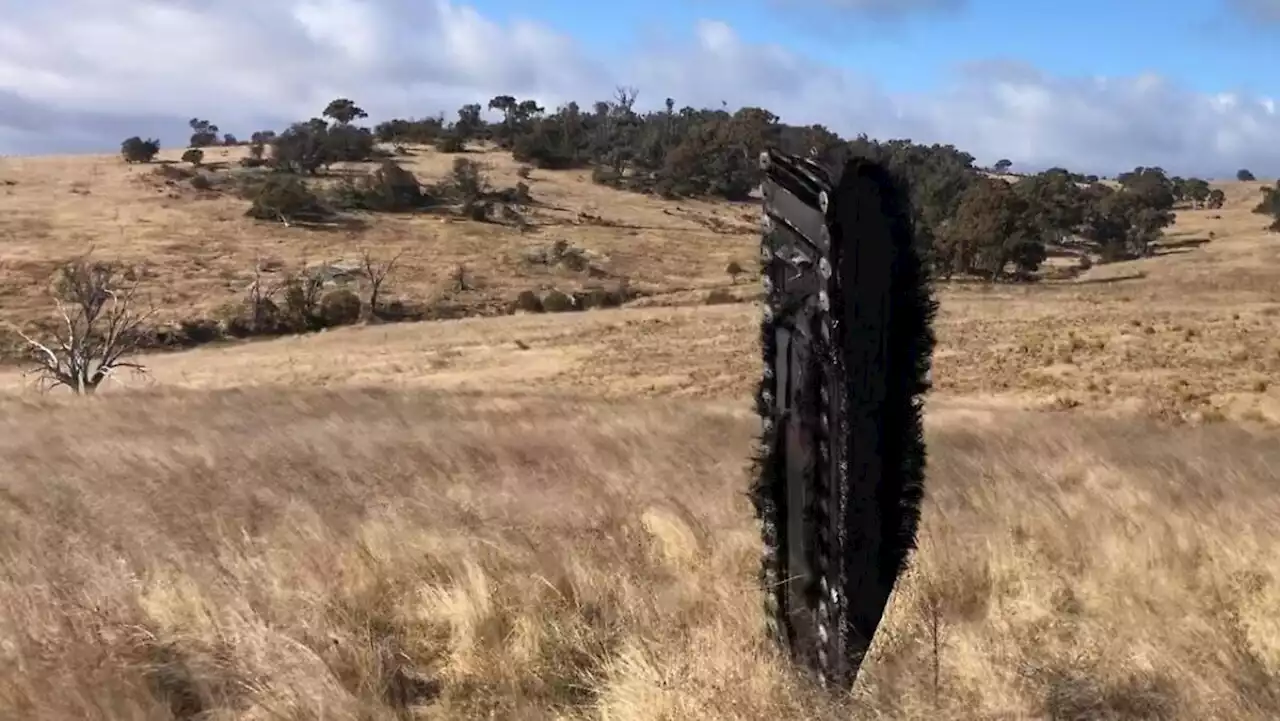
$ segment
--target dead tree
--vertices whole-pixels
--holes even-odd
[[[283,291],[284,310],[286,314],[287,327],[290,331],[299,332],[313,329],[324,288],[327,272],[333,267],[328,263],[315,269],[310,269],[304,257],[299,264],[297,270],[288,272],[283,279],[279,289]]]
[[[368,305],[370,318],[377,318],[379,298],[382,288],[388,276],[393,269],[403,253],[398,253],[387,261],[383,262],[376,260],[367,249],[362,255],[361,263],[363,272],[367,279],[370,288]]]
[[[28,345],[34,365],[28,372],[38,377],[38,383],[44,391],[63,385],[77,394],[92,394],[119,369],[128,368],[140,374],[147,370],[142,364],[125,359],[139,350],[144,338],[142,325],[153,315],[154,310],[139,311],[134,304],[138,286],[133,273],[123,271],[118,265],[79,258],[61,267],[55,277],[53,298],[59,318],[54,328],[40,340],[11,325],[13,329]]]

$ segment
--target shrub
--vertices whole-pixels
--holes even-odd
[[[239,165],[248,168],[254,168],[268,165],[268,160],[264,157],[265,151],[265,141],[262,133],[254,133],[254,139],[249,145],[249,153],[246,157],[239,159]]]
[[[185,345],[199,345],[209,343],[219,339],[222,334],[221,329],[216,321],[206,318],[180,320],[178,329],[180,336],[179,341]]]
[[[555,123],[539,123],[530,130],[515,138],[511,145],[512,157],[519,162],[528,163],[542,169],[562,170],[580,166],[583,160],[579,155],[576,148],[563,137]]]
[[[563,292],[558,290],[551,290],[543,297],[541,301],[543,309],[548,312],[563,312],[575,310],[573,300],[570,296]]]
[[[304,272],[288,275],[283,284],[283,296],[284,304],[282,310],[283,329],[292,332],[302,332],[319,329],[323,326],[320,310],[323,281],[318,275]]]
[[[427,118],[418,120],[400,119],[394,119],[380,123],[374,128],[375,137],[381,142],[394,142],[398,144],[410,143],[423,144],[433,141],[442,132],[442,118]]]
[[[251,297],[242,301],[230,303],[222,307],[219,312],[226,334],[234,338],[245,338],[260,335],[271,335],[277,333],[281,327],[281,311],[273,299],[266,297]]]
[[[528,184],[519,181],[516,186],[493,190],[486,188],[482,193],[484,199],[516,206],[528,205],[534,203]]]
[[[212,178],[206,173],[198,173],[190,179],[191,186],[197,190],[204,191],[211,191],[215,188]]]
[[[198,166],[202,163],[204,156],[203,150],[196,148],[190,148],[185,151],[181,157],[181,161],[189,163],[194,166]]]
[[[1273,187],[1264,187],[1262,190],[1262,200],[1253,210],[1254,213],[1270,216],[1274,221],[1267,228],[1272,231],[1280,231],[1280,181]]]
[[[594,183],[609,186],[616,186],[621,183],[622,175],[613,169],[603,166],[596,166],[592,171],[591,178]]]
[[[272,165],[278,169],[294,173],[314,174],[322,167],[326,167],[335,160],[327,122],[314,117],[311,121],[294,123],[282,133],[271,139],[272,157]]]
[[[488,194],[490,188],[485,166],[467,158],[455,158],[447,183],[457,199],[464,204],[470,204],[482,198]]]
[[[121,155],[127,163],[147,163],[154,159],[160,149],[160,142],[155,139],[142,140],[139,136],[133,136],[123,141],[121,145]]]
[[[423,208],[430,204],[430,199],[423,191],[422,187],[415,175],[392,160],[384,160],[378,169],[360,179],[357,183],[343,184],[344,202],[354,209],[387,212],[408,212]]]
[[[266,177],[257,192],[250,207],[246,212],[247,217],[262,220],[277,220],[289,225],[295,220],[304,220],[320,218],[327,214],[319,199],[301,179],[290,174],[274,173]]]
[[[191,169],[173,165],[157,165],[148,172],[158,178],[163,179],[166,183],[171,185],[178,181],[189,180],[197,174]]]
[[[534,291],[530,290],[526,290],[519,293],[514,303],[514,310],[532,313],[542,313],[544,309],[542,301]]]
[[[350,125],[340,124],[328,129],[323,138],[328,162],[360,162],[372,159],[375,154],[375,137],[369,129]]]
[[[329,292],[322,297],[318,313],[322,325],[329,327],[354,324],[360,320],[362,311],[362,303],[360,297],[350,289],[341,288]]]
[[[611,291],[605,288],[596,287],[573,293],[575,307],[585,310],[595,308],[610,308],[619,306],[622,302],[621,294],[616,291]]]
[[[708,293],[705,299],[705,304],[710,305],[727,304],[737,302],[737,300],[727,289],[721,288],[715,288]]]
[[[457,153],[464,152],[466,148],[464,139],[455,131],[450,130],[443,132],[435,137],[432,141],[434,148],[438,151],[444,153]]]

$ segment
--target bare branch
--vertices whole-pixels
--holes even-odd
[[[59,361],[57,355],[47,346],[35,340],[29,336],[12,323],[6,323],[6,325],[24,340],[43,360],[39,361],[47,367],[55,369],[59,367]]]
[[[367,249],[362,252],[362,269],[369,282],[370,290],[368,304],[370,317],[377,317],[378,303],[383,284],[403,254],[403,250],[385,262],[377,262]]]
[[[141,326],[155,311],[138,312],[133,305],[138,285],[130,281],[122,282],[116,265],[90,262],[83,256],[59,268],[55,278],[53,303],[61,321],[59,330],[51,331],[52,340],[39,340],[11,324],[7,324],[26,342],[31,352],[34,367],[26,371],[39,377],[39,385],[45,390],[62,385],[79,394],[91,393],[118,368],[130,368],[137,372],[146,372],[140,363],[123,360],[126,355],[136,351],[142,339]]]

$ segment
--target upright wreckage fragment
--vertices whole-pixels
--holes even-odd
[[[752,496],[762,527],[764,550],[762,573],[771,632],[800,665],[812,671],[822,683],[843,688],[851,686],[878,626],[893,587],[914,547],[923,493],[925,456],[920,405],[927,390],[934,339],[931,324],[936,307],[925,268],[916,246],[907,189],[880,164],[855,156],[835,173],[808,159],[769,150],[760,156],[764,213],[761,251],[766,300],[762,329],[764,372],[756,397],[763,430]]]

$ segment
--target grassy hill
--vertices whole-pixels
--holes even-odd
[[[92,400],[35,395],[17,370],[0,370],[0,518],[6,560],[0,586],[0,715],[26,718],[663,719],[894,718],[1274,718],[1280,714],[1280,561],[1280,442],[1280,243],[1250,211],[1261,183],[1217,183],[1228,195],[1222,210],[1181,210],[1156,255],[1033,285],[940,284],[939,347],[927,420],[931,457],[922,549],[900,590],[853,699],[830,704],[797,681],[764,642],[755,575],[759,542],[744,493],[755,423],[748,400],[758,372],[756,283],[729,279],[728,262],[754,267],[756,209],[746,204],[662,200],[600,188],[579,171],[533,171],[531,229],[427,216],[377,216],[362,230],[315,230],[249,221],[243,200],[153,180],[152,169],[105,157],[3,159],[6,247],[0,267],[0,317],[17,323],[49,314],[43,276],[92,244],[96,256],[149,261],[148,286],[171,319],[209,312],[240,296],[260,258],[316,262],[404,252],[391,286],[397,296],[498,314],[519,290],[627,281],[648,294],[622,308],[370,326],[148,356],[149,378],[123,377]],[[562,240],[590,254],[597,273],[527,262],[528,252]],[[403,163],[424,180],[444,176],[449,160],[419,149]],[[498,184],[516,183],[516,164],[503,154],[479,154]],[[454,291],[451,272],[467,267],[476,287]],[[706,305],[706,294],[719,287],[741,301]]]
[[[535,171],[525,180],[536,203],[527,213],[527,228],[430,215],[382,214],[363,226],[307,230],[245,218],[246,202],[229,189],[195,190],[187,177],[195,172],[176,162],[182,151],[165,151],[154,164],[127,165],[117,156],[6,158],[0,168],[0,186],[5,202],[6,259],[0,277],[5,294],[0,319],[16,322],[47,315],[50,307],[44,281],[58,264],[93,247],[95,256],[148,265],[147,287],[158,297],[162,320],[212,313],[220,306],[242,297],[257,264],[284,266],[358,261],[365,251],[384,261],[401,253],[393,281],[397,295],[425,303],[450,302],[473,312],[501,312],[521,290],[555,287],[570,291],[590,285],[610,286],[625,278],[636,291],[648,294],[715,287],[730,281],[724,270],[733,260],[748,268],[754,263],[757,210],[750,206],[697,201],[661,202],[589,183],[586,171]],[[420,148],[398,161],[426,183],[446,177],[455,156]],[[486,165],[493,186],[510,186],[521,180],[509,152],[474,152],[461,155]],[[582,252],[596,273],[529,261],[559,240]],[[246,174],[234,164],[248,153],[239,147],[210,149],[204,165],[211,178]],[[454,292],[453,275],[462,265],[471,288]],[[335,174],[360,172],[376,164],[339,163]]]

